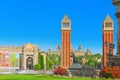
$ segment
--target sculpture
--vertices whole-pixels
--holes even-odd
[[[73,63],[77,63],[75,56],[75,55],[72,51],[71,56],[73,59]]]

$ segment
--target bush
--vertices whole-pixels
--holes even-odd
[[[101,76],[107,78],[120,78],[120,67],[105,67],[101,69],[100,72]]]
[[[55,68],[57,67],[54,67],[54,74],[57,75],[62,75],[62,76],[67,74],[67,70],[66,69],[61,67],[60,65],[59,67]]]
[[[40,70],[41,68],[40,64],[36,64],[35,66],[34,64],[34,69],[36,70]]]

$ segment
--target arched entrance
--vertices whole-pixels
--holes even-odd
[[[33,58],[32,57],[28,57],[26,62],[26,66],[28,70],[32,70],[33,68]]]

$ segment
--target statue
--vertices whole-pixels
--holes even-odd
[[[75,55],[72,51],[71,56],[73,59],[73,63],[76,63]]]

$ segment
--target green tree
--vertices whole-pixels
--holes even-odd
[[[40,64],[42,70],[44,67],[44,58],[39,52],[38,59],[38,64]]]
[[[60,65],[61,61],[61,56],[57,54],[47,54],[46,57],[46,65],[47,69],[52,69],[52,68],[55,64],[56,66]]]
[[[99,69],[101,66],[101,62],[99,62],[97,61],[101,59],[101,54],[98,53],[93,55],[87,56],[77,56],[76,58],[77,62],[81,64],[81,65],[88,66],[98,66]],[[82,62],[83,59],[85,59],[85,63]]]
[[[93,66],[91,67],[95,66],[95,60],[93,58],[89,58],[88,62],[88,66]]]
[[[93,55],[99,59],[101,58],[101,54],[99,53]]]
[[[82,61],[83,56],[77,56],[76,58],[75,56],[77,63],[82,64],[83,64]]]

